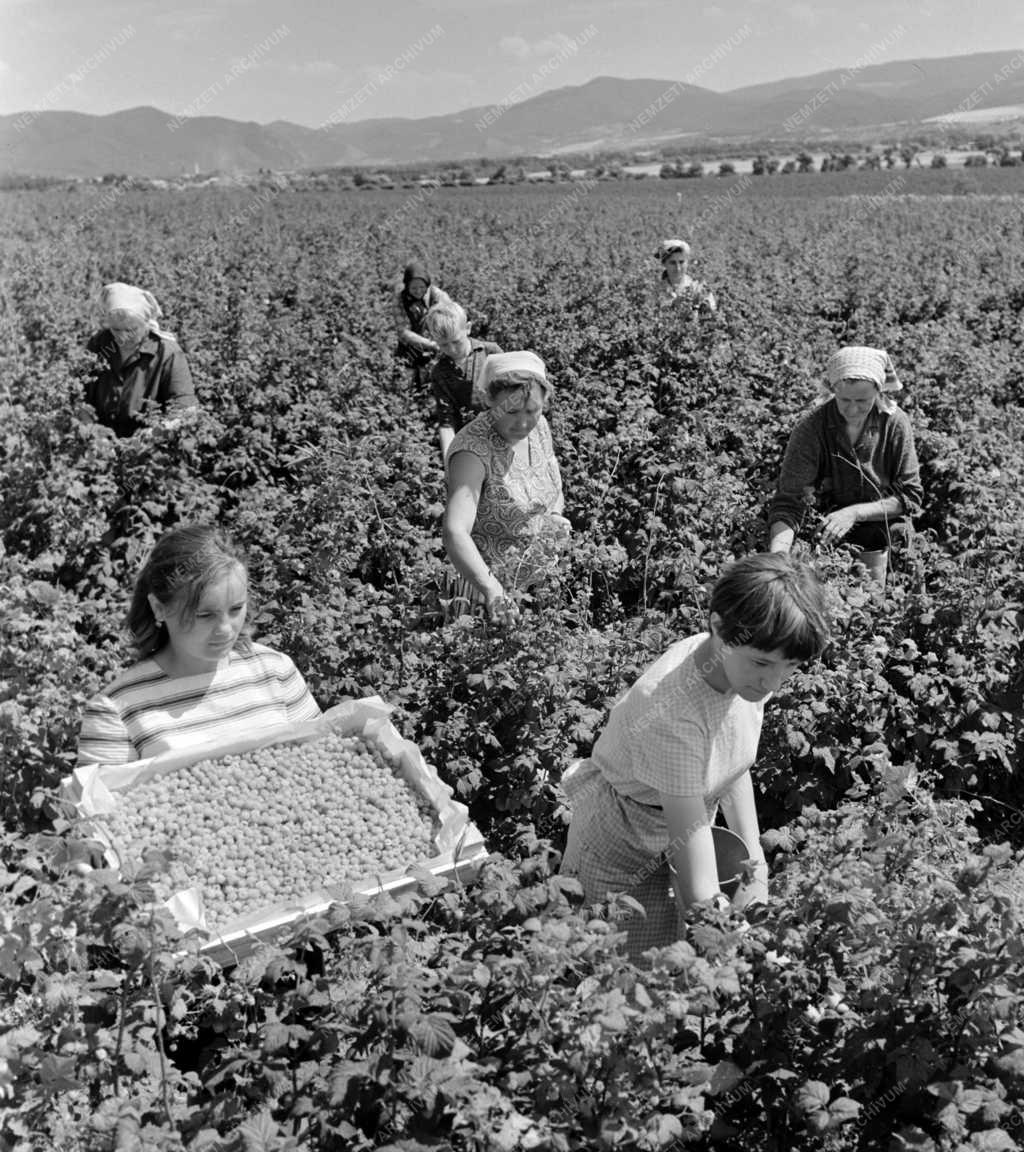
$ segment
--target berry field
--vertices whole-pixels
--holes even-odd
[[[388,192],[65,189],[3,194],[0,317],[0,796],[5,824],[0,980],[0,1148],[9,1150],[490,1149],[997,1149],[1017,1147],[1024,1122],[1024,818],[1019,774],[1024,764],[1024,416],[1024,185],[1019,170],[883,173]],[[78,867],[89,851],[72,828],[53,833],[53,796],[72,763],[82,704],[129,659],[120,624],[139,562],[166,526],[194,519],[219,520],[250,550],[256,636],[293,656],[321,705],[378,693],[483,829],[494,854],[473,886],[427,882],[419,893],[340,906],[227,973],[196,951],[149,900],[179,865],[174,846],[133,860],[121,875]],[[914,542],[881,595],[851,577],[848,555],[802,536],[832,588],[837,624],[829,651],[769,705],[755,779],[772,872],[770,907],[742,916],[695,911],[692,933],[639,972],[616,951],[615,907],[582,910],[576,885],[556,875],[566,829],[559,774],[591,746],[611,702],[671,640],[702,627],[710,585],[725,560],[766,545],[765,512],[790,426],[814,398],[827,355],[847,342],[888,348],[915,428],[926,497]],[[572,553],[508,632],[471,620],[444,623],[443,479],[428,398],[394,361],[388,286],[409,256],[420,255],[486,338],[542,355],[557,391],[549,414],[574,533]],[[203,410],[196,425],[114,442],[81,400],[98,288],[116,278],[152,289],[189,357]],[[655,246],[667,234],[692,240],[695,273],[716,291],[720,313],[696,324],[651,309]]]

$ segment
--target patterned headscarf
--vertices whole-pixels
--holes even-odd
[[[883,392],[889,393],[901,391],[903,386],[896,373],[888,353],[883,350],[865,346],[849,346],[838,351],[827,362],[826,373],[829,384],[832,388],[841,381],[849,379],[862,379],[871,381]]]
[[[105,319],[112,313],[124,313],[135,317],[143,321],[151,332],[168,337],[172,335],[161,329],[158,321],[162,311],[154,295],[150,292],[131,285],[119,282],[104,285],[100,295],[100,306]]]
[[[691,246],[684,240],[676,238],[663,240],[656,255],[659,260],[663,262],[671,255],[676,252],[681,252],[688,258],[691,252]]]

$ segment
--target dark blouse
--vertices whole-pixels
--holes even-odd
[[[87,348],[100,358],[100,366],[86,386],[86,399],[95,408],[99,422],[112,428],[119,437],[131,436],[140,425],[142,413],[153,406],[168,412],[194,407],[197,401],[189,367],[183,351],[172,338],[151,332],[145,336],[136,352],[121,366],[117,344],[108,329],[102,329],[89,340]]]
[[[447,356],[440,356],[432,368],[430,378],[435,403],[434,416],[439,427],[450,427],[457,432],[479,412],[474,403],[475,390],[482,390],[483,372],[488,355],[500,353],[502,349],[495,343],[470,338],[471,350],[469,356],[457,363]]]
[[[793,429],[786,448],[776,493],[769,508],[769,523],[781,522],[798,530],[805,508],[808,489],[818,492],[826,511],[895,496],[902,501],[905,516],[914,516],[921,512],[923,493],[911,422],[899,408],[888,414],[875,406],[869,413],[856,444],[851,446],[844,421],[833,398],[804,416]]]

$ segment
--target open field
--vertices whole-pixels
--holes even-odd
[[[450,1148],[1011,1149],[1024,1114],[1022,882],[1024,398],[1024,169],[889,172],[405,192],[56,190],[4,195],[0,235],[0,586],[0,748],[7,895],[0,906],[0,1088],[2,1149],[289,1149]],[[118,626],[140,558],[167,525],[219,518],[250,548],[258,637],[292,655],[321,704],[376,692],[397,706],[396,722],[452,784],[497,853],[480,883],[340,912],[231,977],[181,956],[170,928],[150,915],[143,887],[67,869],[77,850],[45,838],[47,799],[72,761],[81,705],[128,657]],[[794,418],[814,400],[827,355],[847,342],[887,347],[898,368],[921,454],[926,503],[914,544],[880,597],[851,578],[847,555],[805,539],[833,588],[838,627],[828,652],[769,705],[755,780],[772,859],[772,905],[743,925],[708,913],[688,943],[641,977],[619,957],[606,915],[579,914],[575,889],[553,875],[566,824],[557,781],[570,760],[588,751],[612,700],[670,640],[702,626],[710,584],[726,559],[766,545],[764,510]],[[417,253],[490,340],[541,354],[558,389],[550,416],[575,538],[571,559],[511,633],[442,622],[441,471],[428,402],[393,361],[387,284]],[[190,357],[204,412],[195,428],[114,443],[88,417],[80,397],[99,286],[116,278],[151,288]],[[717,292],[721,312],[698,325],[651,310],[655,247],[666,234],[692,239],[695,272]]]

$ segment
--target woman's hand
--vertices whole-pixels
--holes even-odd
[[[828,513],[824,518],[822,530],[822,538],[825,542],[832,543],[840,540],[848,534],[858,521],[857,505],[851,505]]]
[[[741,884],[734,898],[734,906],[740,909],[744,909],[755,903],[768,904],[768,866],[766,861],[758,860],[754,863],[751,877]]]
[[[506,627],[510,627],[518,622],[520,614],[518,608],[514,602],[507,597],[501,584],[497,580],[493,580],[493,584],[485,593],[485,606],[488,617],[492,622]]]

